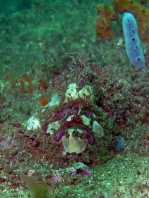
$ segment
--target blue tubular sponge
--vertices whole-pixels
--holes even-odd
[[[124,37],[125,43],[125,47],[127,55],[131,64],[137,69],[144,68],[145,66],[145,60],[143,51],[140,39],[138,33],[138,28],[136,20],[134,16],[129,12],[125,12],[123,16],[122,24],[123,28]]]

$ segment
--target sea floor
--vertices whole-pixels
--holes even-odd
[[[65,197],[72,198],[149,198],[149,84],[148,57],[149,47],[148,43],[143,43],[147,68],[142,71],[136,71],[130,64],[125,53],[123,35],[121,30],[110,39],[102,40],[96,40],[96,22],[97,14],[96,7],[99,1],[64,0],[66,1],[36,0],[27,8],[4,13],[0,17],[0,90],[0,198],[61,198]],[[75,136],[71,139],[66,135],[67,142],[73,143],[71,148],[62,141],[55,141],[55,137],[60,126],[73,129],[75,134],[79,133],[79,138]],[[89,123],[97,121],[98,130],[94,133],[85,136],[81,131],[87,131],[89,127],[80,121],[80,117],[85,115],[89,118]],[[122,137],[120,148],[116,146],[117,137]],[[73,118],[77,118],[71,126],[67,123],[72,122]],[[93,135],[94,143],[89,142]],[[52,125],[57,120],[59,124]],[[69,90],[70,84],[73,88]],[[30,118],[34,119],[29,122]]]

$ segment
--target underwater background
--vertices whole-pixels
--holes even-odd
[[[36,0],[0,0],[0,7],[0,197],[11,198],[67,198],[149,198],[149,62],[149,2],[144,0]],[[124,19],[124,13],[129,15]],[[132,44],[127,46],[127,41]],[[139,63],[143,59],[143,64]]]

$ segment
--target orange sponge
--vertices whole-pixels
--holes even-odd
[[[107,6],[103,4],[100,4],[97,6],[98,16],[96,23],[96,31],[97,39],[103,39],[110,38],[114,35],[114,31],[112,27],[112,21],[116,19],[115,14],[112,7]]]

